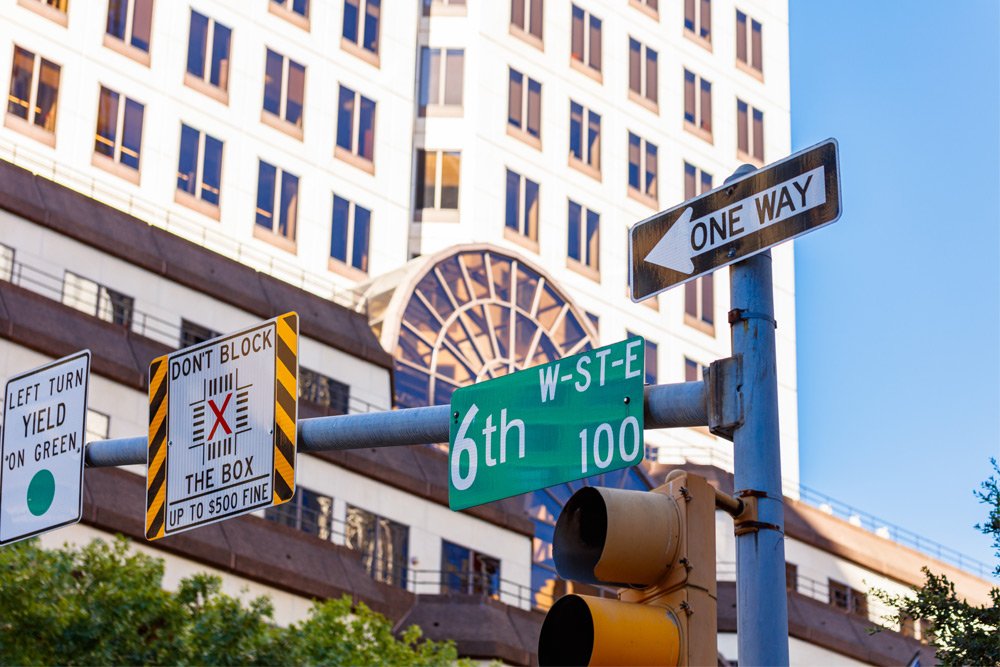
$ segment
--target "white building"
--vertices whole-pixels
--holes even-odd
[[[725,270],[637,305],[627,299],[626,231],[636,222],[718,185],[742,162],[763,165],[790,153],[788,5],[760,0],[613,0],[476,2],[437,0],[404,3],[367,0],[166,3],[149,0],[0,0],[0,63],[11,63],[0,157],[212,251],[335,303],[345,342],[340,350],[303,329],[307,395],[335,412],[443,402],[457,386],[636,334],[647,339],[647,381],[662,383],[699,379],[701,366],[730,355],[727,322],[729,280]],[[375,474],[376,463],[346,456],[300,466],[298,506],[334,522],[379,521],[385,535],[405,542],[409,593],[422,593],[414,571],[445,572],[451,563],[487,575],[487,585],[461,584],[521,609],[545,608],[564,585],[553,576],[548,532],[569,488],[543,492],[467,515],[449,513],[432,478],[422,481]],[[88,223],[48,227],[12,204],[0,230],[9,260],[57,278],[46,289],[64,303],[129,328],[136,337],[173,347],[244,326],[267,311],[256,292],[237,280],[223,283],[225,294],[206,292],[215,258],[186,246],[174,258],[184,270],[151,272],[136,225],[120,223],[121,235],[100,235],[105,208],[88,205]],[[799,498],[793,245],[773,250],[783,477],[787,496]],[[859,556],[828,560],[814,553],[809,531],[789,532],[788,559],[824,587],[812,596],[867,615],[855,601],[867,578],[917,584],[919,569],[897,576]],[[651,457],[662,464],[689,462],[731,472],[730,444],[700,428],[646,433]],[[95,381],[92,408],[109,416],[111,437],[143,433],[143,384],[119,379],[118,385]],[[60,349],[25,351],[21,341],[6,351],[5,376],[37,364]],[[792,651],[798,662],[828,661],[813,650],[861,659],[837,643]],[[343,544],[346,528],[328,533],[302,522],[299,508],[295,526]],[[731,538],[720,539],[720,580],[733,557]],[[514,662],[530,659],[533,647],[522,648],[490,654]],[[635,470],[615,481],[642,488],[651,480]],[[719,649],[733,659],[732,627]],[[392,581],[396,575],[369,565],[372,576]],[[357,333],[366,316],[375,335]],[[207,556],[187,553],[194,561],[214,566]],[[88,530],[116,529],[99,521]],[[721,517],[720,536],[732,534]]]

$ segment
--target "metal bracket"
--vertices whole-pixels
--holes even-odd
[[[735,429],[743,424],[743,397],[740,390],[742,386],[742,356],[736,356],[712,362],[704,375],[704,380],[707,391],[707,413],[710,432],[732,442]]]
[[[752,532],[757,532],[761,529],[775,530],[782,533],[781,529],[778,525],[758,521],[758,497],[767,497],[764,492],[748,490],[737,493],[743,504],[743,508],[741,512],[734,517],[734,535],[740,535]]]
[[[775,319],[764,313],[756,312],[752,312],[737,308],[728,311],[728,323],[732,325],[740,321],[751,319],[761,319],[770,322],[777,329],[777,323]]]

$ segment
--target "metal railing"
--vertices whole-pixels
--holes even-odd
[[[261,272],[358,312],[367,312],[367,302],[362,296],[341,287],[323,274],[306,270],[295,263],[275,258],[272,254],[213,229],[192,219],[132,194],[125,194],[120,186],[67,166],[0,136],[0,158],[138,218],[214,252],[239,262]]]
[[[84,295],[76,293],[80,290],[66,283],[63,276],[54,275],[16,259],[6,264],[4,274],[0,274],[0,280],[7,280],[13,284],[50,299],[64,304],[108,322],[112,322],[109,309],[101,308]],[[144,336],[174,348],[179,347],[182,329],[180,314],[175,314],[173,321],[168,320],[129,306],[127,320],[121,326],[136,334]],[[347,409],[346,414],[360,414],[387,410],[348,393],[346,404]]]
[[[994,578],[993,569],[985,563],[878,517],[793,480],[784,479],[783,484],[786,489],[793,489],[798,491],[800,501],[891,541],[913,549],[985,579]],[[664,455],[667,460],[677,458],[696,463],[717,466],[732,471],[734,462],[731,456],[714,448],[702,447],[695,445],[663,445],[650,447],[650,452],[654,461],[658,455]]]

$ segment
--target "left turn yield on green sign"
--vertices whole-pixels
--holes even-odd
[[[91,352],[86,350],[8,379],[5,386],[3,423],[0,450],[0,544],[5,545],[77,522],[81,519],[86,423]]]

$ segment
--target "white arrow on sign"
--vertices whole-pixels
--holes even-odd
[[[692,220],[692,208],[688,207],[646,256],[644,261],[690,275],[695,269],[691,258],[825,203],[826,195],[824,166],[812,170],[697,219]]]

